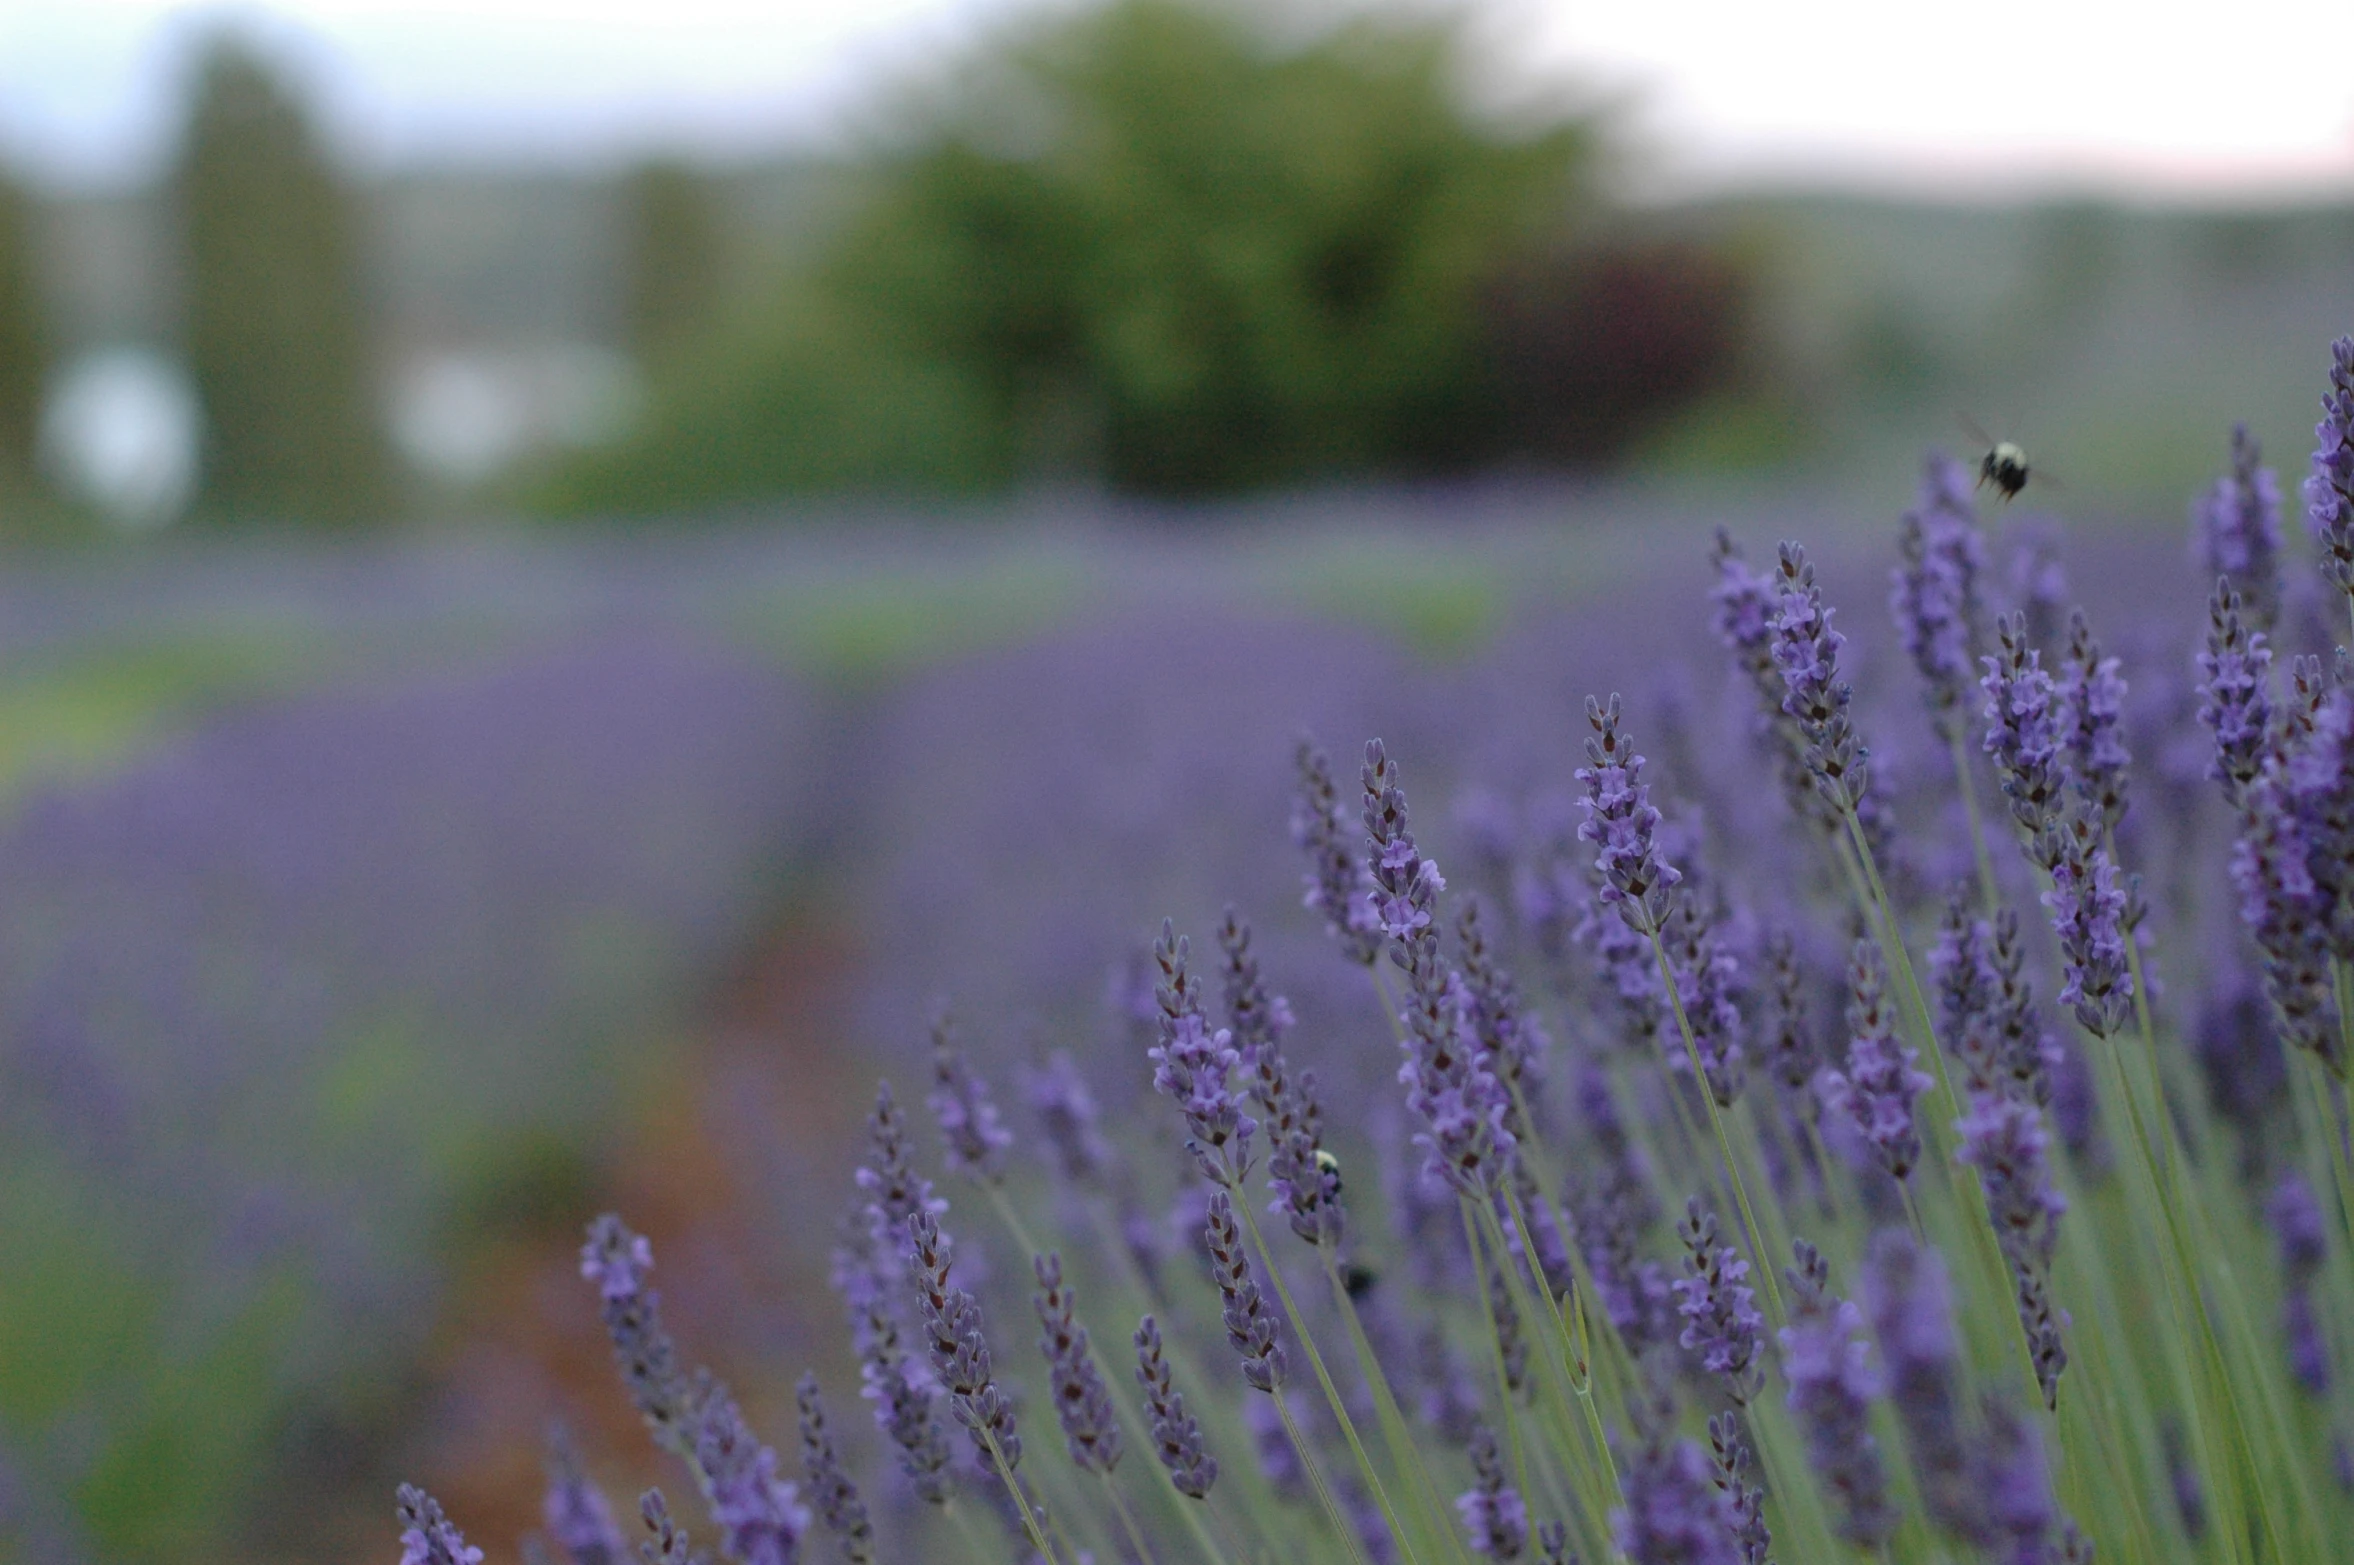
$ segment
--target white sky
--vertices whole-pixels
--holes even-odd
[[[1498,0],[1481,7],[1500,54],[1530,73],[1556,66],[1633,97],[1654,189],[1791,177],[1950,191],[2088,187],[2144,195],[2354,194],[2354,0],[2240,0],[2225,23],[2218,8],[2084,0]],[[728,156],[825,135],[879,78],[914,67],[1025,0],[269,0],[226,12],[146,0],[0,0],[0,152],[48,181],[121,182],[157,168],[171,133],[186,45],[208,17],[239,15],[274,42],[312,82],[342,143],[368,162],[537,159],[590,165],[655,147]]]

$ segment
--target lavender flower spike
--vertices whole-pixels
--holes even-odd
[[[1839,1505],[1839,1535],[1861,1548],[1875,1549],[1893,1535],[1898,1517],[1887,1493],[1886,1474],[1876,1442],[1868,1428],[1869,1403],[1883,1389],[1857,1333],[1861,1315],[1854,1305],[1829,1292],[1827,1262],[1803,1239],[1794,1245],[1796,1264],[1784,1273],[1791,1285],[1792,1321],[1779,1332],[1790,1407],[1806,1438],[1810,1461],[1822,1485]]]
[[[1724,1497],[1729,1515],[1729,1525],[1744,1565],[1767,1565],[1772,1540],[1763,1508],[1764,1490],[1745,1481],[1758,1462],[1737,1415],[1728,1412],[1711,1417],[1707,1425],[1715,1486]]]
[[[1685,1321],[1679,1344],[1696,1355],[1703,1369],[1718,1377],[1736,1406],[1746,1406],[1762,1385],[1761,1349],[1764,1321],[1754,1304],[1754,1290],[1744,1282],[1751,1267],[1729,1246],[1718,1246],[1716,1220],[1694,1196],[1677,1231],[1685,1246],[1688,1276],[1673,1283],[1678,1313]]]
[[[1261,1111],[1269,1145],[1267,1172],[1274,1199],[1268,1210],[1285,1218],[1296,1236],[1318,1246],[1337,1245],[1346,1227],[1337,1166],[1323,1149],[1321,1109],[1314,1072],[1293,1073],[1281,1043],[1293,1022],[1288,1003],[1266,991],[1251,944],[1250,928],[1230,905],[1220,927],[1220,941],[1226,957],[1225,1003],[1251,1099]]]
[[[1349,959],[1370,967],[1382,953],[1383,937],[1373,910],[1370,879],[1350,840],[1328,756],[1309,741],[1302,741],[1297,752],[1299,779],[1292,820],[1293,839],[1309,860],[1305,905],[1322,915],[1327,929]]]
[[[649,1565],[692,1565],[708,1556],[698,1556],[691,1548],[688,1532],[671,1515],[664,1497],[658,1488],[645,1491],[640,1498],[640,1516],[652,1537],[640,1545],[641,1558]]]
[[[878,1082],[876,1103],[868,1121],[869,1136],[867,1156],[853,1178],[868,1198],[868,1222],[877,1243],[896,1255],[903,1250],[907,1220],[920,1211],[937,1217],[947,1211],[947,1203],[935,1194],[930,1180],[914,1168],[904,1112],[897,1105],[888,1081]]]
[[[2063,955],[2063,984],[2058,1000],[2072,1007],[2081,1025],[2097,1036],[2107,1037],[2122,1029],[2132,1012],[2134,985],[2126,944],[2128,895],[2118,884],[2117,869],[2092,817],[2071,810],[2046,837],[2051,888],[2041,895]]]
[[[1063,1278],[1060,1254],[1052,1252],[1032,1258],[1037,1287],[1034,1304],[1043,1331],[1039,1344],[1048,1364],[1051,1393],[1071,1458],[1084,1471],[1108,1475],[1115,1469],[1125,1451],[1113,1403],[1092,1358],[1087,1330],[1075,1320],[1075,1301]]]
[[[2237,805],[2263,764],[2272,711],[2267,677],[2273,656],[2264,631],[2252,629],[2243,617],[2241,596],[2226,579],[2218,579],[2209,607],[2209,630],[2205,649],[2197,658],[2204,677],[2198,718],[2214,736],[2216,754],[2209,774],[2222,783],[2226,798]]]
[[[1925,700],[1941,734],[1955,734],[1975,675],[1979,641],[1977,580],[1984,567],[1984,545],[1972,513],[1966,475],[1957,463],[1942,453],[1932,453],[1925,467],[1919,509],[1904,515],[1901,534],[1902,563],[1892,575],[1891,610],[1903,643],[1923,679]]]
[[[1855,945],[1849,967],[1850,1000],[1848,1018],[1851,1041],[1844,1070],[1826,1070],[1816,1080],[1826,1108],[1849,1118],[1874,1149],[1892,1176],[1900,1180],[1908,1175],[1922,1151],[1913,1111],[1918,1098],[1934,1085],[1933,1078],[1915,1068],[1918,1052],[1898,1040],[1895,1020],[1886,1000],[1886,976],[1876,947],[1868,939]]]
[[[1958,1388],[1959,1353],[1946,1270],[1938,1252],[1917,1242],[1908,1230],[1893,1227],[1874,1236],[1863,1276],[1863,1299],[1887,1374],[1889,1390],[1929,1517],[1948,1533],[1968,1544],[1983,1544],[1989,1536],[1976,1491],[1976,1476],[1964,1434]]]
[[[1178,1492],[1196,1500],[1205,1499],[1218,1474],[1218,1463],[1206,1449],[1199,1423],[1187,1413],[1182,1395],[1175,1390],[1156,1320],[1149,1313],[1142,1318],[1133,1339],[1137,1354],[1136,1378],[1145,1393],[1150,1426],[1158,1456]]]
[[[1469,1538],[1471,1552],[1503,1562],[1518,1559],[1527,1547],[1530,1523],[1522,1495],[1509,1483],[1494,1432],[1483,1421],[1474,1426],[1468,1451],[1475,1478],[1475,1486],[1458,1497],[1455,1503]]]
[[[629,1553],[604,1497],[585,1472],[578,1452],[567,1432],[559,1425],[550,1430],[543,1518],[549,1535],[570,1565],[625,1565]]]
[[[979,1303],[969,1291],[950,1283],[953,1245],[932,1214],[921,1210],[907,1219],[911,1251],[910,1271],[924,1323],[926,1345],[932,1369],[949,1397],[951,1412],[968,1431],[984,1463],[1002,1463],[1002,1476],[1010,1486],[1022,1452],[1011,1401],[996,1383]]]
[[[2261,448],[2244,423],[2234,425],[2231,441],[2231,468],[2194,507],[2195,557],[2207,576],[2229,579],[2245,600],[2252,627],[2267,633],[2277,620],[2281,590],[2279,556],[2281,546],[2280,493],[2274,472],[2261,466]]]
[[[840,1459],[827,1426],[822,1394],[815,1374],[805,1373],[796,1387],[804,1470],[819,1514],[836,1537],[847,1565],[869,1565],[873,1558],[874,1532],[865,1503]]]
[[[2243,795],[2243,826],[2230,860],[2230,873],[2239,896],[2241,920],[2260,952],[2264,984],[2284,1041],[2310,1052],[2341,1078],[2346,1068],[2332,1009],[2328,909],[2310,871],[2307,830],[2294,804],[2287,770],[2276,762],[2267,766]]]
[[[1772,650],[1784,681],[1783,711],[1796,723],[1805,741],[1804,761],[1822,796],[1838,810],[1852,810],[1862,805],[1868,792],[1867,753],[1850,721],[1851,686],[1841,678],[1837,659],[1846,639],[1831,627],[1832,611],[1824,605],[1813,568],[1799,545],[1786,541],[1780,545],[1775,576],[1777,599]]]
[[[2113,830],[2125,814],[2127,769],[2130,758],[2121,733],[2126,689],[2117,657],[2104,656],[2082,608],[2071,610],[2069,647],[2055,686],[2058,722],[2076,789],[2105,830]]]
[[[1696,1444],[1656,1433],[1624,1464],[1623,1487],[1625,1506],[1613,1515],[1615,1542],[1630,1565],[1744,1565],[1735,1537],[1735,1521],[1725,1497],[1714,1484],[1708,1459]]]
[[[2324,580],[2341,592],[2354,596],[2354,337],[2339,337],[2333,344],[2329,386],[2322,399],[2323,416],[2317,426],[2312,470],[2303,487],[2309,529],[2320,550],[2319,569]]]
[[[1993,758],[2014,819],[2031,838],[2042,834],[2063,808],[2065,792],[2055,684],[2030,642],[2024,615],[2014,614],[1997,619],[1998,653],[1982,659],[1986,672],[1980,684],[1985,693],[1986,750]]]
[[[1005,1153],[1014,1138],[1003,1126],[983,1080],[973,1070],[961,1045],[957,1042],[950,1016],[943,1008],[932,1025],[934,1087],[927,1098],[943,1139],[944,1158],[949,1166],[979,1184],[994,1186],[1003,1180]]]
[[[2314,1398],[2326,1397],[2331,1379],[2327,1341],[2315,1309],[2312,1288],[2326,1258],[2326,1226],[2320,1204],[2302,1175],[2292,1170],[2281,1178],[2267,1204],[2267,1214],[2278,1242],[2285,1285],[2283,1317],[2291,1370],[2301,1389]]]
[[[1597,845],[1598,894],[1605,904],[1615,907],[1629,926],[1647,936],[1660,931],[1667,916],[1670,891],[1683,877],[1660,856],[1656,838],[1661,815],[1648,799],[1648,787],[1641,778],[1644,761],[1621,731],[1621,701],[1615,692],[1605,705],[1589,695],[1585,710],[1592,733],[1584,742],[1589,765],[1574,774],[1587,788],[1579,839]]]
[[[482,1565],[484,1551],[469,1545],[432,1497],[414,1485],[402,1484],[397,1492],[397,1515],[404,1525],[402,1565]]]
[[[1245,1381],[1255,1389],[1275,1395],[1285,1380],[1287,1364],[1278,1320],[1265,1302],[1252,1273],[1227,1192],[1220,1190],[1211,1193],[1204,1235],[1214,1277],[1224,1303],[1223,1318],[1229,1340],[1241,1356]]]
[[[1153,952],[1160,974],[1156,990],[1159,1043],[1147,1053],[1156,1064],[1154,1088],[1179,1103],[1189,1130],[1187,1147],[1204,1176],[1223,1188],[1240,1184],[1251,1163],[1250,1139],[1258,1124],[1241,1111],[1241,1094],[1228,1080],[1243,1064],[1228,1029],[1211,1032],[1202,1007],[1199,984],[1189,971],[1190,943],[1175,934],[1172,922],[1165,920]]]

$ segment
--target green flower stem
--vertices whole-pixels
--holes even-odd
[[[1270,1395],[1286,1433],[1294,1448],[1331,1525],[1344,1544],[1356,1565],[1370,1565],[1362,1546],[1333,1496],[1316,1451],[1298,1427],[1279,1389]]]
[[[1990,919],[2000,909],[2001,899],[1975,788],[1975,778],[1969,762],[1964,725],[1955,721],[1946,724],[1958,791],[1964,805],[1984,912]]]
[[[1358,1361],[1360,1373],[1369,1388],[1392,1463],[1417,1500],[1425,1529],[1451,1545],[1456,1541],[1448,1505],[1425,1461],[1398,1403],[1378,1354],[1374,1351],[1340,1269],[1337,1250],[1328,1244],[1316,1247],[1331,1294]]]
[[[1051,1545],[1030,1503],[1027,1495],[993,1432],[984,1427],[977,1431],[990,1456],[993,1466],[1016,1504],[1021,1520],[1033,1546],[1050,1565],[1058,1565],[1059,1557]]]
[[[1418,1565],[1419,1557],[1345,1406],[1308,1328],[1305,1315],[1297,1307],[1281,1271],[1260,1230],[1248,1199],[1233,1204],[1292,1325],[1293,1333],[1307,1359],[1372,1497],[1408,1565]],[[1276,1400],[1280,1410],[1283,1403],[1278,1393]]]

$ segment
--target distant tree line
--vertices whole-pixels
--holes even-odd
[[[871,156],[857,213],[755,313],[728,316],[688,348],[665,336],[652,410],[632,440],[561,472],[542,497],[563,509],[655,513],[820,489],[977,490],[1063,476],[1144,493],[1197,494],[1331,478],[1446,473],[1514,459],[1585,464],[1609,461],[1731,370],[1744,327],[1746,278],[1728,259],[1699,245],[1618,242],[1597,189],[1604,127],[1574,108],[1522,125],[1483,116],[1465,99],[1466,41],[1455,21],[1357,21],[1299,43],[1238,8],[1194,0],[1118,0],[1016,28],[909,95],[892,140]],[[686,223],[640,223],[641,256]],[[635,205],[641,214],[682,197],[649,183]],[[639,315],[657,317],[655,285]]]

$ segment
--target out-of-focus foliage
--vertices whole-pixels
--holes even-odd
[[[352,207],[302,103],[268,62],[226,34],[210,43],[197,70],[185,139],[172,181],[184,245],[185,347],[204,413],[200,509],[222,520],[360,521],[378,517],[387,499],[389,468],[375,408]]]
[[[623,183],[621,198],[626,272],[625,329],[628,349],[643,365],[663,364],[713,325],[722,286],[722,234],[718,198],[707,175],[676,161],[655,161],[634,169]]]
[[[1466,103],[1467,41],[1453,22],[1359,21],[1300,42],[1239,9],[1177,0],[1124,0],[1004,35],[931,85],[911,129],[874,161],[866,205],[758,324],[736,332],[673,378],[634,442],[572,473],[551,496],[561,508],[642,510],[821,488],[975,489],[1028,477],[1085,475],[1134,492],[1197,493],[1334,476],[1462,469],[1505,451],[1486,303],[1514,258],[1578,232],[1598,142],[1594,121],[1566,109],[1537,124],[1508,125]]]
[[[33,204],[28,194],[15,182],[0,175],[0,496],[19,485],[29,472],[35,444],[41,397],[49,359],[49,345],[39,286]]]

